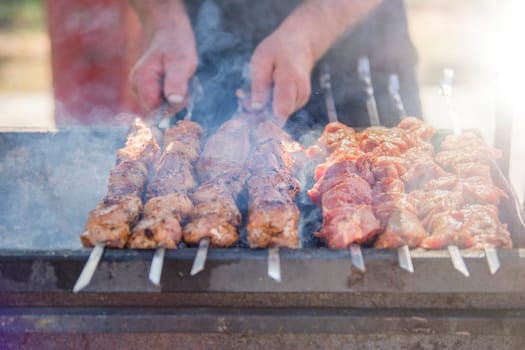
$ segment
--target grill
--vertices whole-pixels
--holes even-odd
[[[461,254],[470,272],[468,279],[453,268],[448,251],[413,250],[411,254],[415,270],[412,274],[400,269],[396,250],[362,249],[367,269],[364,273],[352,266],[349,251],[317,247],[314,240],[308,239],[315,228],[310,223],[302,226],[303,248],[298,250],[280,249],[282,282],[278,283],[267,276],[267,250],[248,250],[243,244],[231,249],[210,249],[205,270],[195,276],[189,276],[197,248],[185,248],[166,251],[161,287],[155,286],[147,279],[153,251],[106,250],[89,286],[80,294],[70,293],[90,251],[82,248],[77,235],[82,231],[88,213],[103,195],[116,150],[122,145],[126,133],[125,129],[64,129],[51,132],[5,130],[0,135],[0,192],[4,195],[0,204],[0,297],[2,301],[0,331],[8,346],[22,340],[49,347],[78,344],[109,345],[117,339],[128,345],[149,344],[167,345],[182,341],[190,347],[207,345],[206,341],[216,341],[233,348],[244,348],[245,340],[252,340],[265,347],[294,343],[294,347],[330,344],[366,348],[389,345],[387,337],[397,337],[400,344],[426,346],[476,348],[482,346],[521,348],[525,317],[525,228],[516,197],[502,172],[495,165],[492,170],[494,182],[510,196],[500,204],[501,220],[509,225],[515,248],[497,251],[502,266],[496,274],[490,274],[484,251],[462,250]],[[85,337],[84,333],[111,333],[111,336]],[[436,145],[450,131],[437,132]],[[170,333],[161,340],[154,333]],[[138,333],[143,334],[138,343],[134,336]]]

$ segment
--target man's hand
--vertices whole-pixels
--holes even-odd
[[[252,81],[251,94],[252,109],[260,109],[268,102],[273,87],[273,100],[272,109],[279,122],[283,124],[290,115],[303,106],[308,101],[311,92],[310,77],[315,60],[307,39],[301,31],[286,32],[282,29],[278,29],[258,45],[251,59],[251,77]]]
[[[345,31],[364,17],[382,1],[380,0],[363,1],[359,0],[306,0],[290,14],[272,34],[260,43],[254,52],[251,61],[251,107],[258,110],[268,103],[272,94],[272,110],[282,125],[290,115],[306,104],[311,94],[310,76],[315,63],[323,56],[330,47]]]
[[[145,30],[150,40],[149,47],[134,67],[130,75],[130,80],[132,87],[140,102],[146,110],[151,111],[159,107],[165,99],[169,102],[169,113],[175,113],[183,109],[187,101],[188,91],[188,82],[195,72],[198,64],[198,58],[194,34],[182,3],[178,0],[168,2],[146,1],[136,2],[137,11],[141,16]]]

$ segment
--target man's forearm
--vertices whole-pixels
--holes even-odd
[[[191,27],[191,25],[185,9],[184,0],[130,0],[131,5],[134,7],[141,21],[148,38],[157,31],[178,26],[186,26]]]
[[[299,30],[306,31],[309,38],[313,56],[317,60],[321,58],[332,45],[343,33],[365,17],[383,1],[381,0],[305,0],[280,26],[285,30]]]

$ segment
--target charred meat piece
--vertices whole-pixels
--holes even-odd
[[[237,230],[243,220],[236,204],[237,197],[242,190],[249,173],[244,168],[251,147],[250,140],[249,119],[238,117],[227,121],[209,138],[197,163],[196,167],[201,183],[190,196],[196,204],[187,224],[183,227],[183,238],[186,244],[197,245],[202,238],[210,238],[212,247],[228,247],[234,244],[238,239],[238,234]]]
[[[222,175],[227,171],[242,169],[250,151],[251,145],[248,121],[240,118],[235,118],[227,121],[218,129],[216,133],[209,138],[203,151],[196,165],[196,168],[201,182],[211,180]],[[229,169],[225,172],[225,166]]]
[[[148,200],[145,206],[142,220],[132,229],[132,235],[128,244],[129,248],[150,249],[162,245],[171,249],[176,248],[182,237],[181,224],[189,215],[193,208],[192,203],[187,192],[196,186],[196,181],[193,172],[192,162],[196,160],[200,152],[202,137],[204,133],[201,127],[195,122],[183,120],[165,131],[164,148],[161,156],[155,164],[153,177],[147,187],[146,196]]]
[[[144,124],[138,117],[134,122],[127,138],[125,146],[117,151],[116,158],[116,163],[118,164],[122,162],[128,161],[141,162],[144,166],[149,167],[153,165],[159,152],[159,147],[156,140],[153,135],[151,129]]]
[[[84,246],[89,247],[95,246],[98,242],[103,242],[106,246],[114,248],[124,248],[130,236],[130,228],[139,218],[143,207],[141,198],[148,175],[148,169],[156,159],[159,148],[151,130],[138,118],[134,123],[128,136],[124,147],[118,151],[116,165],[110,174],[108,187],[106,195],[102,202],[90,213],[85,227],[86,231],[81,236],[81,240]]]
[[[123,248],[127,243],[130,233],[130,226],[134,224],[138,219],[143,207],[141,198],[134,194],[129,194],[120,197],[118,201],[110,202],[103,202],[98,205],[97,208],[90,212],[85,228],[86,232],[81,235],[81,241],[85,247],[92,247],[102,241],[106,246],[114,248]]]
[[[141,221],[133,228],[132,235],[127,245],[131,248],[139,248],[143,249],[154,248],[163,243],[168,248],[176,248],[181,238],[181,231],[180,222],[189,215],[193,207],[192,202],[183,191],[179,193],[174,193],[159,197],[152,198],[146,203]]]
[[[207,201],[196,204],[190,217],[190,221],[183,229],[183,235],[185,243],[193,245],[198,244],[201,239],[208,237],[211,239],[211,246],[216,247],[227,247],[235,243],[238,239],[237,229],[241,222],[241,215],[231,194],[223,194],[211,198]]]
[[[271,121],[265,121],[258,125],[252,136],[254,147],[248,163],[251,171],[251,176],[247,183],[249,200],[248,210],[247,231],[248,242],[252,248],[262,248],[274,246],[281,247],[298,248],[299,242],[298,225],[300,214],[295,198],[300,190],[300,182],[294,177],[302,165],[296,165],[301,158],[302,148],[295,146],[291,137]]]

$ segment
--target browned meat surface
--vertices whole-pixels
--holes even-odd
[[[426,238],[427,234],[423,226],[414,212],[400,209],[396,207],[389,216],[382,234],[378,238],[374,245],[375,248],[397,248],[407,244],[411,248],[418,247],[422,240]]]
[[[193,173],[193,168],[190,162],[184,159],[179,158],[174,154],[168,155],[166,158],[164,153],[160,160],[168,160],[157,165],[157,171],[152,180],[148,185],[146,193],[148,199],[169,194],[178,191],[188,191],[194,188],[197,183]]]
[[[247,225],[248,239],[251,248],[262,248],[275,246],[280,247],[297,248],[299,244],[298,228],[297,227],[300,215],[298,207],[294,202],[265,199],[261,199],[258,201],[251,202],[249,206],[249,216]]]
[[[210,237],[210,245],[213,247],[229,247],[236,243],[238,239],[237,226],[223,220],[221,216],[215,214],[209,215],[190,222],[183,229],[183,236],[186,243],[190,245],[195,245],[199,244],[200,240],[206,237]]]
[[[139,118],[134,123],[128,136],[124,147],[118,151],[116,165],[110,173],[108,187],[106,195],[100,204],[89,215],[86,225],[86,230],[81,236],[81,240],[84,246],[91,247],[102,241],[106,246],[114,248],[124,248],[130,236],[130,228],[139,218],[143,207],[141,198],[148,175],[148,169],[156,159],[159,148],[151,131]]]
[[[200,240],[206,237],[210,238],[212,247],[227,247],[233,245],[238,239],[238,234],[237,229],[241,223],[241,215],[231,194],[222,192],[223,193],[217,193],[204,202],[196,202],[194,209],[190,216],[190,221],[183,229],[183,233],[184,241],[188,244],[198,244]]]
[[[134,194],[140,197],[142,195],[148,174],[148,171],[146,167],[143,163],[135,161],[123,161],[113,168],[110,173],[107,193],[105,199],[110,200],[116,200],[128,194]]]
[[[118,164],[122,162],[129,161],[139,162],[149,168],[155,161],[159,151],[159,147],[152,133],[151,129],[144,124],[143,121],[137,118],[134,122],[127,138],[125,146],[117,151],[116,162]]]
[[[144,208],[143,216],[139,223],[133,227],[132,235],[127,245],[131,248],[139,248],[143,249],[154,248],[162,243],[168,248],[176,248],[181,238],[181,231],[180,222],[191,213],[193,206],[191,201],[183,191],[179,193],[173,193],[163,196],[150,199],[146,204]]]
[[[461,212],[456,210],[448,210],[439,212],[430,217],[427,227],[430,235],[421,242],[420,247],[427,249],[439,249],[455,243],[457,234],[462,225],[462,221],[463,217]]]
[[[299,244],[298,225],[300,214],[295,198],[300,190],[300,183],[294,176],[302,165],[296,165],[303,151],[301,147],[295,146],[291,137],[271,121],[266,121],[259,124],[254,130],[252,137],[254,146],[249,158],[248,165],[251,172],[251,176],[247,183],[249,199],[247,227],[248,242],[252,248],[263,248],[271,246],[297,248]]]
[[[249,153],[251,148],[249,122],[248,118],[237,117],[226,122],[209,138],[197,163],[196,167],[201,183],[193,192],[191,196],[195,203],[194,209],[187,224],[183,227],[183,238],[186,243],[191,245],[198,244],[200,240],[207,237],[211,239],[211,245],[215,247],[228,247],[234,244],[238,239],[238,234],[237,230],[242,220],[241,215],[236,205],[237,197],[242,190],[249,173],[244,168]]]
[[[130,234],[130,225],[132,225],[137,221],[142,210],[142,199],[134,194],[129,194],[112,203],[100,203],[97,208],[90,212],[87,222],[85,226],[86,231],[81,236],[81,241],[85,247],[92,247],[102,241],[106,246],[114,248],[123,248],[127,242]]]
[[[165,131],[164,148],[162,154],[155,164],[153,177],[147,187],[146,194],[148,201],[145,206],[143,216],[140,222],[132,229],[132,235],[128,244],[129,248],[150,249],[162,245],[171,249],[176,248],[182,237],[181,224],[191,213],[193,206],[187,192],[196,186],[192,163],[197,160],[200,151],[203,134],[202,128],[195,122],[185,120],[180,122]]]
[[[200,149],[203,139],[205,133],[201,126],[195,122],[188,120],[182,120],[177,122],[176,126],[171,128],[166,129],[164,133],[164,146],[168,145],[172,143],[184,145],[186,148],[190,148],[194,150]],[[197,161],[198,155],[197,153],[197,158],[185,158],[192,162]]]
[[[239,169],[243,168],[251,148],[250,139],[250,127],[247,120],[239,118],[235,118],[227,121],[220,127],[214,135],[210,136],[196,166],[200,181],[203,182],[213,179],[225,173],[224,168],[220,165],[225,164],[229,165],[229,170]]]

